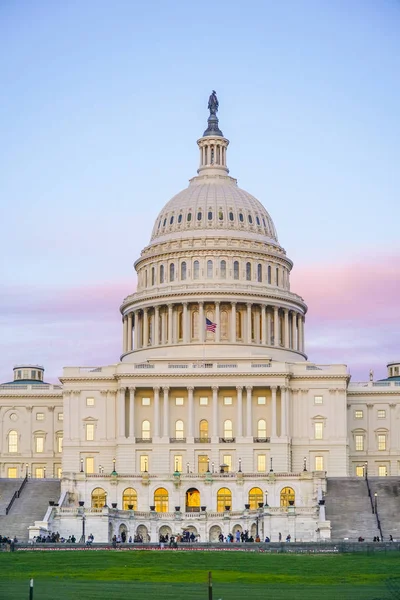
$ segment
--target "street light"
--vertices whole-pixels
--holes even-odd
[[[377,499],[378,495],[375,491],[374,496],[374,511],[376,515],[377,513]]]
[[[80,472],[83,472],[84,470],[83,468],[84,462],[83,458],[81,458],[80,461]]]
[[[186,464],[187,470],[188,475],[190,471],[190,466],[188,461]]]
[[[45,466],[43,470],[44,474],[44,480],[46,477],[46,468]]]
[[[368,477],[368,463],[367,460],[364,464],[364,474],[366,480]]]
[[[207,473],[211,472],[210,471],[210,461],[211,460],[207,459]]]
[[[304,457],[303,462],[303,471],[306,472],[307,470],[307,459],[308,458]]]
[[[26,472],[26,478],[28,478],[28,468],[29,466],[27,462],[25,466]]]
[[[86,519],[84,513],[82,516],[82,537],[81,539],[84,544],[85,542],[85,523]]]
[[[265,491],[265,505],[263,506],[267,507],[269,506],[267,500],[268,493],[269,492]]]
[[[241,472],[242,472],[242,460],[243,459],[239,458],[239,467],[238,471]]]
[[[215,465],[213,461],[212,463],[212,473],[214,473],[215,467]]]
[[[270,457],[270,473],[274,472],[273,471],[273,459],[274,458]]]

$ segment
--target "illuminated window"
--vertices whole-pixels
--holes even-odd
[[[198,473],[204,473],[208,471],[209,467],[209,460],[207,455],[199,455],[198,458]]]
[[[285,507],[294,505],[295,501],[295,493],[293,489],[289,487],[286,487],[281,490],[280,497],[280,505],[281,507]]]
[[[319,422],[315,423],[314,424],[314,438],[319,440],[323,439],[323,423]]]
[[[323,397],[318,395],[319,396],[314,396],[314,403],[315,405],[319,405],[323,404]]]
[[[209,430],[208,425],[208,421],[204,419],[200,421],[200,425],[199,429],[200,437],[201,440],[207,440],[208,438],[208,432]]]
[[[223,464],[227,467],[226,469],[229,473],[232,469],[232,455],[223,455]]]
[[[255,510],[259,508],[259,504],[264,504],[263,499],[263,493],[261,489],[257,487],[253,487],[255,488],[250,489],[248,496],[248,502],[250,505],[250,510]]]
[[[201,406],[205,406],[208,405],[208,397],[200,397],[199,399],[199,403]]]
[[[232,502],[232,496],[231,491],[227,488],[220,488],[217,493],[217,512],[224,512],[227,508],[227,507],[231,508]]]
[[[175,400],[176,405],[179,406],[183,406],[184,404],[184,398],[182,397],[176,397]]]
[[[129,510],[131,506],[133,510],[137,510],[137,493],[135,489],[131,488],[126,488],[123,493],[122,502],[122,509],[125,510]]]
[[[386,410],[378,410],[377,415],[378,418],[381,419],[385,419],[386,417]]]
[[[257,425],[257,437],[260,438],[265,438],[267,437],[267,433],[266,426],[267,428],[266,420],[264,419],[259,419]]]
[[[224,405],[231,405],[233,404],[232,397],[224,397]]]
[[[324,460],[322,456],[316,456],[315,459],[315,470],[318,471],[323,471],[324,469]]]
[[[223,259],[220,263],[220,276],[223,280],[224,279],[226,278],[226,261],[224,260]]]
[[[385,465],[379,465],[378,468],[378,476],[383,476],[383,477],[387,476],[387,466]]]
[[[143,397],[142,400],[142,406],[150,406],[150,397]]]
[[[147,472],[148,470],[148,455],[141,455],[140,458],[140,471],[143,472]]]
[[[166,489],[164,488],[158,488],[154,493],[154,503],[156,512],[163,513],[169,512],[168,511],[168,493]]]
[[[195,279],[199,279],[199,261],[195,260],[193,264],[193,278]]]
[[[8,452],[11,453],[17,453],[18,451],[18,435],[17,431],[13,430],[12,429],[9,433],[8,438]]]
[[[355,410],[354,414],[354,418],[357,419],[362,419],[363,417],[363,411],[361,410]]]
[[[8,467],[7,473],[7,477],[13,479],[18,477],[17,467]]]
[[[378,437],[378,450],[386,450],[386,435],[383,434],[379,434]]]
[[[174,468],[175,472],[182,472],[183,466],[183,459],[182,455],[174,455]]]
[[[181,280],[186,280],[186,274],[187,270],[186,266],[186,262],[182,262],[181,265]]]
[[[36,468],[35,469],[35,478],[41,479],[44,478],[44,468],[42,467],[38,467]]]
[[[94,398],[92,397],[87,397],[86,400],[86,406],[94,406],[95,402]]]
[[[93,490],[91,496],[91,507],[95,509],[99,509],[103,508],[106,504],[107,495],[104,489],[98,487]]]
[[[44,437],[42,436],[39,436],[35,437],[35,452],[38,453],[43,453],[44,451]]]
[[[58,421],[62,421],[64,420],[64,416],[63,413],[58,413]]]
[[[43,421],[45,417],[44,414],[45,413],[36,413],[36,420],[39,421]]]
[[[62,453],[63,447],[63,436],[58,436],[57,439],[57,451],[58,453]]]
[[[88,474],[94,474],[94,458],[92,457],[86,457],[85,462],[85,472]]]
[[[355,438],[355,447],[356,451],[363,451],[364,449],[364,436],[362,435],[356,435]]]
[[[266,455],[262,455],[261,454],[257,455],[257,471],[260,472],[265,472],[266,470]]]
[[[239,263],[238,261],[234,261],[234,270],[233,268],[234,276],[234,280],[239,280]]]
[[[151,438],[150,431],[150,421],[148,420],[144,420],[142,424],[142,438],[145,439],[149,439]]]
[[[86,441],[93,441],[94,439],[94,424],[90,423],[89,423],[87,424],[86,425]]]
[[[357,466],[356,467],[356,476],[359,477],[363,477],[364,475],[364,466],[359,465]]]
[[[58,479],[61,479],[62,477],[62,467],[57,467],[57,469],[56,474]]]
[[[177,420],[175,426],[175,437],[178,439],[183,439],[184,437],[184,424],[182,420]]]
[[[260,405],[265,405],[266,403],[266,397],[258,397],[257,400],[257,404]]]
[[[233,430],[232,421],[229,419],[224,421],[224,430],[223,428],[224,434],[224,438],[228,438],[229,439],[233,438]]]

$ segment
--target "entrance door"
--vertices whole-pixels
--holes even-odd
[[[195,488],[190,488],[186,493],[186,512],[199,512],[200,510],[200,492]]]
[[[199,455],[198,458],[198,473],[203,473],[207,472],[208,464],[208,455]]]

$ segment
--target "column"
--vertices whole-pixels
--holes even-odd
[[[281,385],[280,391],[281,389],[281,436],[283,437],[287,435],[287,388],[282,386]]]
[[[236,302],[232,302],[231,305],[231,339],[231,343],[235,343],[236,341]]]
[[[170,302],[170,304],[168,304],[168,343],[171,345],[173,342],[173,306]]]
[[[139,332],[138,321],[139,317],[138,316],[138,312],[137,310],[133,312],[134,316],[134,348],[136,351],[139,347],[139,341],[138,330]]]
[[[261,312],[261,345],[266,345],[266,309],[265,305],[261,304],[260,306]]]
[[[247,303],[247,343],[251,345],[252,339],[252,326],[251,328],[252,322],[252,318],[251,320],[252,312],[252,305],[251,303]]]
[[[304,354],[305,349],[304,334],[304,328],[305,318],[303,315],[301,318],[301,350]]]
[[[164,308],[161,312],[161,344],[164,345],[166,344],[166,337],[165,318],[166,314]]]
[[[267,310],[266,318],[267,322],[267,329],[266,340],[267,345],[271,345],[272,329],[271,324],[272,326],[272,317],[271,312]]]
[[[148,345],[148,337],[149,339],[148,330],[148,310],[146,307],[143,311],[143,347],[147,347]]]
[[[125,388],[121,388],[119,391],[118,413],[119,419],[118,417],[119,427],[119,437],[125,437]]]
[[[213,438],[218,437],[218,386],[213,386],[212,389],[213,399],[212,414],[213,416],[212,431]]]
[[[155,306],[154,311],[154,346],[158,346],[159,344],[159,306]]]
[[[154,437],[159,437],[160,435],[160,413],[159,392],[160,387],[156,386],[153,388],[154,398],[154,427],[153,429],[154,433]]]
[[[284,344],[285,348],[289,348],[289,310],[285,308],[284,313]]]
[[[187,388],[188,392],[188,437],[193,437],[194,423],[194,388],[190,386]]]
[[[188,330],[187,326],[188,316],[188,303],[184,301],[183,306],[183,318],[182,322],[183,328],[183,341],[184,343],[188,343]]]
[[[215,302],[215,321],[217,325],[216,330],[215,337],[215,341],[218,342],[220,341],[221,324],[220,323],[220,302]]]
[[[243,388],[242,386],[238,386],[236,387],[237,391],[237,436],[242,438],[243,434],[243,413],[242,398]]]
[[[169,386],[168,388],[167,386],[163,388],[164,395],[163,408],[163,437],[169,437]]]
[[[272,401],[271,419],[272,423],[270,424],[272,425],[271,430],[271,438],[275,438],[277,434],[276,423],[276,396],[277,388],[278,387],[275,386],[271,387]]]
[[[131,439],[134,440],[135,436],[134,430],[135,418],[135,387],[130,387],[129,390],[130,394],[129,401],[130,401],[129,408],[129,434]]]
[[[246,436],[251,438],[252,434],[252,386],[246,386],[247,395],[246,412]]]
[[[204,343],[205,329],[204,306],[204,302],[199,302],[199,339],[200,343]]]
[[[132,351],[132,313],[131,311],[128,315],[127,322],[127,350],[128,352]]]
[[[298,341],[297,345],[300,352],[304,352],[303,337],[303,317],[299,313],[298,318]]]
[[[123,316],[122,320],[123,328],[123,348],[122,352],[125,353],[127,349],[127,320],[126,316]]]
[[[296,331],[296,313],[292,311],[292,349],[296,350],[297,346]]]
[[[280,328],[279,325],[279,308],[275,306],[274,309],[274,346],[279,346],[280,341],[279,338],[279,332]]]

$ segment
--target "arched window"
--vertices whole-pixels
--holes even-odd
[[[221,335],[221,339],[224,340],[228,339],[229,335],[228,326],[228,313],[226,310],[222,310],[220,316],[221,327],[220,328]]]
[[[203,418],[200,422],[199,431],[201,441],[202,440],[208,440],[208,436],[209,430],[208,421],[204,419]]]
[[[271,284],[271,267],[269,264],[267,271],[267,278],[268,284]]]
[[[264,438],[264,440],[267,436],[266,425],[266,420],[264,419],[259,419],[257,425],[257,437],[260,438]]]
[[[199,315],[198,311],[193,311],[191,317],[191,322],[192,320],[191,327],[191,335],[192,339],[198,339],[198,325]]]
[[[182,420],[177,420],[175,424],[175,437],[178,439],[184,439],[184,424]]]
[[[201,221],[202,217],[202,213],[200,210],[197,214],[197,220],[200,221]]]
[[[240,262],[236,261],[234,263],[234,280],[239,280],[239,263]]]
[[[168,493],[166,489],[164,488],[159,488],[155,490],[154,495],[154,501],[155,509],[157,512],[164,513],[168,512]]]
[[[233,430],[232,421],[229,419],[228,419],[224,421],[224,430],[223,428],[224,434],[224,438],[232,439],[233,437]]]
[[[178,339],[181,340],[183,339],[183,312],[181,309],[178,313]]]
[[[186,274],[187,270],[186,266],[186,262],[182,262],[181,265],[181,280],[186,280]]]
[[[169,267],[169,281],[172,282],[174,281],[175,271],[174,263],[171,263]]]
[[[135,489],[131,488],[128,488],[123,491],[122,506],[123,510],[129,510],[129,506],[133,506],[132,510],[137,510],[137,493]]]
[[[213,218],[213,214],[212,211],[208,211],[208,219],[210,222]]]
[[[171,216],[170,219],[170,225],[172,225],[174,221],[174,216]]]
[[[182,221],[182,215],[181,213],[178,217],[178,223],[179,225]]]
[[[236,314],[236,339],[242,339],[242,315],[240,311],[237,311]]]
[[[280,506],[282,507],[293,506],[295,503],[295,494],[294,490],[290,487],[286,487],[281,490],[280,497]]]
[[[256,216],[256,221],[257,225],[261,226],[260,225],[260,220],[258,216]]]
[[[247,281],[251,281],[251,264],[252,263],[248,262],[246,264],[246,279]]]
[[[145,274],[145,286],[147,289],[148,283],[148,272],[146,269]]]
[[[249,213],[248,217],[248,221],[250,225],[251,224],[253,223],[253,219],[251,215]]]
[[[150,439],[151,437],[150,432],[151,434],[150,425],[150,421],[146,420],[145,419],[142,423],[142,439]]]
[[[154,286],[155,284],[155,269],[156,268],[152,267],[151,272],[151,285]]]
[[[218,213],[218,218],[221,222],[224,218],[223,212],[221,209]]]
[[[229,219],[230,221],[234,221],[234,216],[233,212],[229,212]]]
[[[192,214],[190,213],[188,213],[187,216],[187,222],[190,222],[192,218]]]
[[[250,489],[248,497],[248,502],[250,505],[250,510],[254,510],[259,508],[259,503],[264,504],[263,499],[263,493],[261,489],[257,487],[253,487],[255,488]]]
[[[213,262],[212,260],[208,260],[207,263],[207,278],[212,278],[213,276]]]
[[[279,269],[277,266],[276,271],[276,286],[279,286]]]
[[[242,213],[239,213],[239,221],[242,222],[244,221],[244,218]]]
[[[217,512],[224,512],[229,506],[229,510],[231,508],[232,504],[232,496],[231,491],[227,488],[220,488],[217,493]]]
[[[165,227],[167,220],[167,218],[164,218],[163,223],[163,227]]]
[[[262,266],[260,262],[257,267],[257,280],[258,282],[262,282]]]
[[[195,260],[193,264],[193,279],[199,279],[199,261],[197,260]]]
[[[160,283],[163,284],[164,282],[164,267],[162,264],[160,267]]]
[[[16,430],[12,430],[9,432],[8,439],[8,452],[11,453],[17,453],[18,451],[18,434]]]
[[[99,487],[93,490],[91,496],[91,507],[99,509],[103,508],[106,504],[107,495],[104,489]]]
[[[220,277],[224,279],[226,278],[226,262],[227,261],[223,260],[220,263]]]

